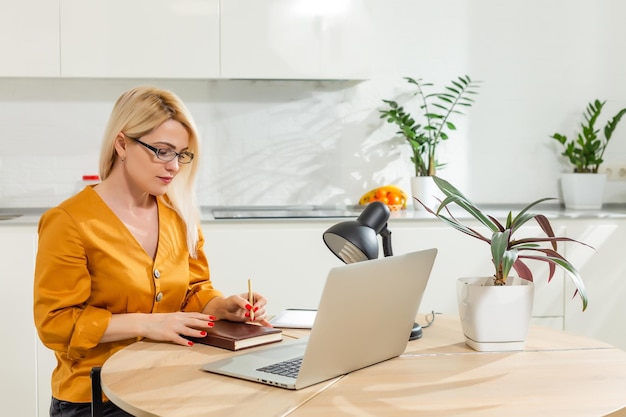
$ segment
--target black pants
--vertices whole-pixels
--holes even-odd
[[[61,401],[53,397],[51,401],[50,412],[50,417],[91,417],[91,403],[76,403],[64,401]],[[117,407],[113,402],[109,401],[103,404],[104,413],[103,413],[104,417],[133,417],[132,415]]]

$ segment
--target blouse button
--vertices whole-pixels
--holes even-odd
[[[156,296],[156,301],[159,302],[161,301],[163,297],[163,293],[161,292],[159,292]]]
[[[160,273],[158,269],[155,269],[153,273],[153,274],[156,279],[160,278]]]

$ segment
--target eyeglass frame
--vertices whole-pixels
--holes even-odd
[[[155,156],[161,161],[166,162],[170,162],[174,160],[174,159],[178,159],[178,164],[188,164],[192,162],[195,156],[194,153],[188,151],[176,152],[175,150],[167,148],[157,148],[150,145],[144,142],[137,138],[132,137],[127,135],[123,135],[126,137],[135,141],[151,151],[154,152]],[[174,157],[168,160],[163,159],[159,153],[165,151],[174,152]],[[180,156],[188,155],[190,158],[190,160],[186,162],[180,161]]]

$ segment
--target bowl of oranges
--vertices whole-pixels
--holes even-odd
[[[391,185],[386,185],[371,190],[362,195],[362,196],[359,200],[359,205],[366,205],[372,202],[376,201],[384,203],[392,211],[404,210],[407,206],[407,196],[405,192],[397,186]]]

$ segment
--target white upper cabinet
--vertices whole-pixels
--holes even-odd
[[[60,73],[59,54],[59,35],[58,2],[49,0],[0,0],[0,63],[0,76],[9,77],[58,77]]]
[[[0,77],[136,78],[209,79],[243,78],[248,79],[367,79],[370,74],[370,58],[368,53],[371,43],[370,14],[366,0],[47,0],[0,0],[0,73]]]
[[[61,75],[65,77],[120,78],[219,78],[219,0],[60,0]]]
[[[369,10],[365,0],[221,0],[221,78],[274,79],[368,79],[370,68],[368,52],[370,31]]]

